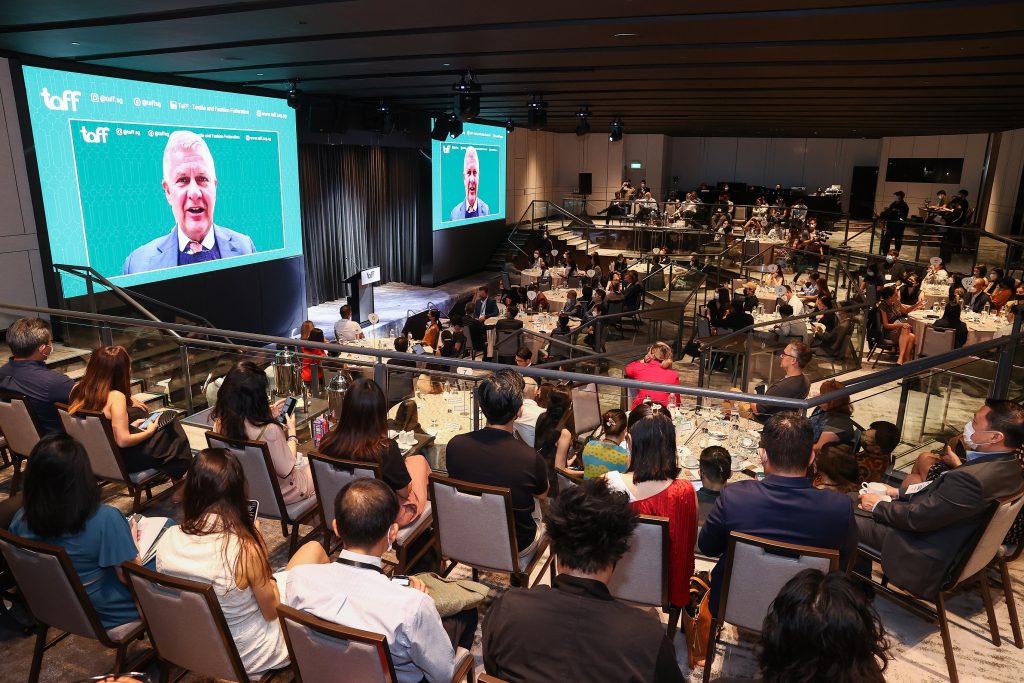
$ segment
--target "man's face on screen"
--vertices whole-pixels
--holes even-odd
[[[467,154],[464,163],[464,182],[466,190],[466,201],[467,205],[472,205],[477,201],[477,197],[479,176],[479,158],[474,154]]]
[[[190,239],[201,242],[213,225],[217,183],[213,163],[209,153],[204,150],[176,148],[171,154],[171,162],[168,175],[163,179],[163,186],[177,224]]]

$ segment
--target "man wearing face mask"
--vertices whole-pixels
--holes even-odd
[[[883,279],[887,283],[892,283],[897,280],[900,280],[905,270],[905,266],[897,262],[899,257],[899,252],[895,249],[890,249],[885,258],[881,268]]]
[[[1024,443],[1024,408],[1011,401],[988,399],[965,426],[963,437],[965,451],[962,459],[948,445],[944,453],[933,455],[933,462],[940,459],[950,470],[932,482],[924,482],[917,473],[908,476],[903,490],[888,486],[885,496],[868,492],[861,493],[857,521],[860,543],[880,552],[882,570],[894,584],[920,597],[934,599],[960,559],[961,551],[986,522],[996,499],[1012,495],[1024,487],[1024,476],[1014,451]]]

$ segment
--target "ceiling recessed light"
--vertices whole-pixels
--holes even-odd
[[[256,76],[264,76],[264,74],[262,73],[256,73]]]
[[[442,66],[448,67],[452,65],[449,63],[444,63],[443,62]]]
[[[78,42],[72,41],[70,44],[74,46],[78,46],[81,44]]]
[[[617,33],[612,36],[616,38],[627,37],[635,37],[639,35],[636,33],[629,32],[625,32],[623,33]]]

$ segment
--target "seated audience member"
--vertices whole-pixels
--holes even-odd
[[[656,404],[644,403],[631,411],[628,422],[628,440],[631,456],[630,471],[620,476],[631,499],[631,507],[641,514],[665,517],[669,519],[669,599],[672,606],[683,607],[689,604],[689,583],[694,570],[694,552],[697,522],[697,501],[694,488],[690,482],[678,477],[680,469],[676,461],[675,428],[666,408]]]
[[[985,290],[990,296],[996,292],[1004,276],[1004,271],[1000,268],[994,268],[988,271],[987,277],[986,288]]]
[[[754,319],[752,315],[744,310],[744,303],[738,299],[732,301],[730,312],[722,322],[722,327],[734,331],[741,330],[754,325]]]
[[[971,292],[967,293],[963,300],[964,308],[976,313],[980,313],[986,304],[990,304],[990,296],[984,291],[988,284],[987,280],[983,277],[975,276],[972,286]]]
[[[882,289],[879,298],[877,308],[881,316],[881,322],[884,336],[891,341],[898,343],[899,353],[896,364],[901,365],[906,361],[911,359],[914,354],[916,335],[911,331],[912,327],[907,316],[908,313],[920,307],[920,302],[910,307],[900,302],[900,296],[894,287],[888,286]]]
[[[892,453],[900,443],[900,434],[899,429],[895,424],[885,421],[876,421],[871,423],[869,427],[862,435],[860,443],[861,451],[855,454],[860,472],[860,481],[877,482],[881,481],[885,472],[892,463]]]
[[[461,358],[465,356],[467,345],[467,341],[465,331],[465,322],[463,316],[454,312],[450,318],[450,329],[452,349],[452,357],[457,358]]]
[[[672,349],[665,342],[655,342],[644,357],[627,365],[623,373],[628,378],[652,383],[676,385],[680,384],[678,372],[672,368],[673,358]],[[668,392],[640,389],[631,406],[634,409],[648,398],[652,401],[667,405],[670,399]]]
[[[424,345],[433,348],[437,347],[440,333],[440,313],[435,309],[428,309],[427,314],[427,325],[424,332],[422,341]]]
[[[793,291],[792,286],[784,284],[785,292],[781,298],[792,307],[794,316],[800,316],[804,314],[804,305],[801,299]]]
[[[815,300],[815,310],[821,313],[814,318],[824,329],[824,333],[833,332],[839,321],[837,313],[831,310],[834,306],[834,302],[832,296],[826,292],[823,292],[818,294]]]
[[[558,387],[548,395],[546,411],[539,416],[536,423],[534,447],[545,461],[550,493],[555,496],[558,491],[558,481],[555,475],[555,468],[566,468],[568,456],[573,440],[572,432],[565,427],[571,407],[571,399],[567,390]]]
[[[304,320],[300,327],[300,339],[304,340],[308,340],[310,332],[316,327],[312,320]]]
[[[787,543],[840,550],[840,565],[844,567],[855,556],[857,545],[857,531],[851,499],[836,492],[815,489],[807,477],[807,470],[813,459],[813,429],[807,419],[795,413],[783,413],[770,417],[762,432],[759,451],[765,474],[764,480],[738,481],[724,488],[717,503],[705,521],[698,538],[698,547],[703,554],[714,557],[722,556],[726,549],[730,532],[737,531]],[[718,597],[723,579],[724,563],[720,560],[712,571],[711,600],[712,615],[717,613]]]
[[[566,315],[574,317],[582,317],[583,313],[582,306],[578,300],[578,293],[574,290],[569,290],[566,295],[566,300],[560,312],[560,315]]]
[[[473,309],[472,316],[477,319],[482,321],[488,318],[497,316],[499,313],[497,303],[489,294],[487,287],[480,287],[477,291],[477,296],[473,304]]]
[[[517,318],[519,311],[517,306],[513,305],[506,308],[505,315],[495,323],[495,338],[494,353],[499,362],[511,364],[515,357],[514,353],[520,346],[522,339],[521,331],[524,326],[524,322]],[[514,333],[514,340],[502,333]]]
[[[318,379],[318,386],[323,387],[323,380],[324,376],[322,367],[320,361],[308,358],[303,358],[302,363],[301,376],[303,381],[308,384],[312,382],[312,377],[313,369],[315,366]],[[325,343],[325,337],[323,331],[318,328],[313,328],[309,333],[305,340],[315,342]],[[327,351],[319,348],[313,348],[301,347],[301,352],[304,354],[320,356],[328,356]]]
[[[960,349],[966,342],[968,334],[968,330],[966,324],[961,321],[961,307],[955,303],[947,303],[944,309],[943,316],[937,320],[932,324],[932,328],[941,330],[950,329],[955,330],[953,349]]]
[[[706,308],[708,318],[713,327],[729,327],[724,324],[724,320],[731,310],[731,298],[728,288],[722,287],[716,291],[714,299],[709,301]]]
[[[202,451],[192,460],[185,479],[182,523],[167,529],[157,546],[156,568],[159,572],[212,585],[246,672],[252,676],[287,665],[289,657],[276,612],[280,599],[279,590],[272,574],[265,540],[248,513],[248,496],[243,468],[236,458],[225,449],[208,448]],[[324,564],[329,560],[318,542],[305,543],[292,557],[286,568],[291,569],[302,564]]]
[[[831,330],[823,330],[816,328],[811,343],[812,348],[817,350],[817,352],[837,359],[845,359],[852,355],[853,351],[851,346],[848,342],[852,333],[853,319],[849,311],[839,310],[834,313],[836,324]],[[848,301],[843,304],[848,305],[853,302]]]
[[[698,527],[702,526],[705,520],[710,513],[720,496],[722,489],[731,477],[731,458],[729,452],[721,446],[710,446],[703,449],[699,457],[699,472],[701,483],[701,487],[696,493],[698,505],[698,514],[697,523]]]
[[[454,339],[451,330],[442,330],[439,336],[437,347],[435,349],[434,355],[438,357],[448,358],[452,358],[456,357],[456,352]],[[439,369],[449,369],[445,366],[439,366]]]
[[[537,381],[531,377],[524,377],[523,403],[521,412],[514,422],[514,431],[530,448],[534,447],[537,421],[541,414],[545,412],[545,407],[541,407],[537,402],[538,392]]]
[[[393,344],[395,351],[402,353],[409,353],[408,343],[409,345],[408,338],[404,336],[395,337]],[[399,367],[405,367],[416,368],[416,361],[411,360],[397,359],[387,359],[386,364]]]
[[[860,479],[857,461],[853,454],[851,445],[835,442],[830,442],[825,444],[815,458],[814,463],[816,474],[813,480],[814,486],[819,489],[827,489],[846,494],[858,492]]]
[[[470,302],[465,305],[463,320],[463,324],[472,347],[473,354],[482,353],[486,353],[487,344],[486,329],[484,323],[478,316],[474,315],[475,304]]]
[[[824,445],[830,443],[838,443],[853,446],[856,436],[856,427],[852,418],[853,406],[848,395],[828,402],[816,408],[811,418],[812,424],[820,428],[815,430],[819,435],[814,445],[815,455],[819,454]],[[824,395],[844,389],[846,385],[835,379],[823,381],[819,389],[819,395]]]
[[[622,284],[621,280],[613,280],[608,283],[606,291],[605,299],[607,303],[615,303],[624,301],[624,296],[622,292]],[[617,272],[613,275],[618,276]]]
[[[599,438],[590,439],[585,445],[582,452],[584,479],[592,479],[600,477],[610,471],[626,472],[630,463],[630,453],[626,445],[627,415],[620,409],[612,409],[602,414],[601,433]]]
[[[990,296],[990,301],[992,310],[1000,310],[1010,299],[1014,294],[1016,287],[1016,283],[1013,277],[1007,276],[1001,278],[996,289]]]
[[[551,332],[552,335],[567,335],[571,333],[570,322],[569,316],[565,314],[559,314],[556,327]]]
[[[550,505],[545,518],[557,574],[551,586],[511,589],[493,601],[484,621],[482,648],[486,672],[503,680],[537,683],[566,683],[570,681],[616,681],[622,683],[681,683],[684,679],[677,664],[675,650],[660,621],[647,612],[612,599],[607,586],[621,557],[625,554],[637,522],[637,513],[630,509],[626,495],[611,490],[603,477],[563,491]]]
[[[418,413],[418,409],[416,401],[411,399],[407,399],[399,403],[394,418],[387,421],[389,430],[404,431],[411,431],[417,434],[425,434],[424,428],[420,425]]]
[[[339,312],[342,318],[335,323],[335,339],[338,343],[342,343],[354,341],[365,338],[361,327],[358,322],[352,320],[352,310],[350,305],[346,304],[340,307]]]
[[[11,532],[25,539],[36,540],[64,548],[104,628],[111,629],[139,618],[131,595],[122,578],[119,567],[124,562],[138,563],[140,558],[135,538],[135,528],[117,508],[100,503],[100,490],[92,473],[87,453],[82,445],[64,433],[51,433],[41,438],[28,457],[23,486],[23,508],[16,513],[10,525]]]
[[[824,573],[816,569],[804,569],[788,581],[773,601],[764,621],[757,649],[760,674],[758,679],[775,683],[802,681],[827,681],[831,683],[885,683],[884,673],[889,659],[889,645],[879,616],[855,583],[840,572]]]
[[[544,292],[540,291],[538,283],[531,283],[526,291],[535,293],[535,297],[531,299],[527,294],[527,309],[534,313],[541,312],[550,312],[550,304]]]
[[[336,561],[324,564],[306,564],[287,572],[286,604],[333,623],[386,636],[398,682],[451,681],[455,665],[455,646],[471,649],[479,614],[475,607],[442,619],[424,584],[416,576],[409,577],[409,586],[398,584],[384,574],[381,557],[398,537],[399,526],[395,521],[400,504],[392,490],[382,482],[369,478],[355,480],[341,489],[335,497],[333,531],[343,542],[343,548]]]
[[[806,399],[810,389],[810,382],[803,370],[809,362],[812,356],[810,348],[802,342],[790,342],[779,355],[779,365],[785,374],[783,378],[776,382],[766,389],[764,395],[800,399]],[[776,413],[785,411],[785,409],[757,404],[745,404],[741,402],[739,405],[741,410],[749,410],[755,418],[763,422]]]
[[[588,327],[582,343],[597,351],[597,322]],[[588,319],[599,317],[606,314],[606,307],[602,304],[596,304],[587,314]]]
[[[534,551],[540,535],[533,514],[535,501],[546,497],[548,489],[547,468],[543,459],[537,451],[514,437],[514,420],[521,414],[524,385],[522,375],[510,368],[497,371],[479,382],[476,389],[476,396],[487,422],[486,426],[478,430],[453,437],[449,442],[446,453],[448,474],[455,479],[485,485],[510,488],[511,494],[517,543],[521,556],[528,556]]]
[[[602,274],[602,268],[600,264],[600,257],[598,252],[593,252],[590,256],[587,265],[588,274],[590,270],[594,271],[593,276],[599,278]]]
[[[50,326],[42,319],[25,317],[17,320],[7,329],[6,340],[11,349],[12,357],[0,369],[0,390],[22,394],[27,397],[43,433],[63,432],[63,428],[54,404],[59,403],[68,404],[74,382],[62,373],[47,369],[45,361],[54,350]]]
[[[860,495],[860,509],[871,514],[857,516],[861,543],[881,552],[882,570],[893,583],[919,597],[934,600],[955,567],[961,551],[988,521],[994,501],[1018,492],[1024,484],[1024,474],[1014,451],[1024,443],[1024,408],[1010,401],[988,399],[965,427],[966,462],[957,464],[955,455],[948,446],[945,456],[953,466],[951,470],[914,493],[888,486],[886,494],[893,499],[888,501],[878,494],[866,492]]]
[[[625,289],[622,294],[623,308],[626,311],[635,311],[640,309],[643,302],[643,287],[639,282],[639,274],[634,270],[628,270],[625,276]]]
[[[902,281],[903,286],[899,289],[899,302],[905,306],[914,306],[920,302],[921,288],[921,283],[919,275],[915,272],[911,271],[904,274]]]
[[[110,423],[114,441],[120,449],[127,472],[132,473],[154,468],[176,480],[183,475],[192,456],[186,435],[176,418],[159,429],[155,419],[143,431],[140,426],[150,413],[146,405],[131,397],[130,387],[132,374],[131,359],[123,346],[108,346],[96,349],[91,355],[84,374],[71,391],[68,412],[73,415],[82,410],[101,412]],[[223,400],[223,384],[217,402]],[[261,375],[266,385],[266,376],[260,371]]]
[[[228,372],[218,395],[218,401],[212,413],[214,431],[234,440],[266,441],[284,503],[290,505],[315,494],[310,467],[295,467],[298,439],[296,432],[295,414],[287,414],[283,425],[274,417],[280,412],[283,399],[271,407],[268,397],[268,380],[266,374],[252,361],[241,361]]]
[[[807,328],[804,320],[792,320],[793,316],[793,307],[787,303],[782,303],[778,305],[777,311],[780,316],[780,321],[771,328],[780,339],[796,338],[803,339]]]
[[[816,300],[820,293],[818,283],[819,277],[817,273],[809,273],[801,288],[799,298],[803,301],[809,301]]]
[[[521,346],[516,352],[515,357],[515,364],[519,367],[530,367],[533,363],[533,353],[529,347],[525,346]]]
[[[404,458],[395,440],[388,437],[387,404],[384,394],[374,380],[361,378],[354,381],[344,396],[339,423],[323,438],[318,450],[324,456],[379,464],[384,482],[398,495],[401,507],[396,521],[402,528],[416,521],[422,513],[428,500],[427,490],[430,467],[423,455],[411,455]]]
[[[616,257],[612,265],[612,271],[619,273],[623,273],[627,271],[628,267],[628,263],[623,253],[619,253]]]
[[[760,303],[756,295],[756,283],[748,282],[744,287],[744,291],[742,301],[744,311],[749,313],[755,310]]]

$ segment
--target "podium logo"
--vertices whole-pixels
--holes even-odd
[[[89,131],[84,125],[80,130],[83,140],[87,143],[106,143],[110,127],[98,127],[93,131]]]
[[[44,87],[40,93],[43,99],[45,105],[48,109],[58,111],[77,111],[77,105],[81,95],[81,91],[67,89],[63,91],[62,95],[51,95],[47,88]]]

